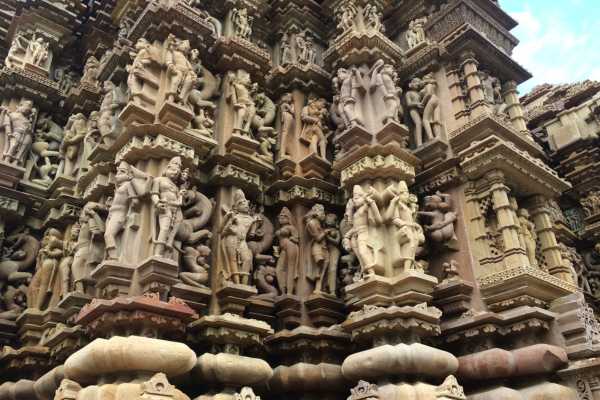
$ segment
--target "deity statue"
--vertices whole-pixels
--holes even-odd
[[[28,45],[28,40],[24,36],[22,32],[18,32],[13,39],[7,56],[5,60],[5,66],[9,68],[16,68],[18,64],[23,62],[27,51]]]
[[[381,80],[381,84],[385,92],[384,97],[384,102],[386,106],[386,112],[383,121],[384,125],[392,121],[400,121],[403,115],[403,111],[400,98],[402,94],[402,89],[397,86],[398,76],[392,64],[384,64],[383,60],[379,60],[375,63],[374,72],[378,74],[378,79]]]
[[[384,32],[384,27],[381,21],[382,17],[382,13],[378,11],[378,7],[373,4],[367,4],[363,11],[363,16],[365,23],[366,31]]]
[[[58,265],[58,269],[61,279],[61,286],[60,297],[63,298],[73,290],[72,285],[73,280],[71,267],[73,263],[75,251],[75,247],[80,231],[80,226],[77,221],[71,228],[68,237],[63,240],[63,255]]]
[[[231,12],[231,18],[233,29],[233,35],[244,39],[249,40],[252,34],[252,25],[253,17],[248,15],[247,9],[245,8],[240,9],[234,8]]]
[[[90,162],[89,158],[94,150],[101,140],[101,136],[98,124],[100,115],[99,111],[91,111],[86,128],[86,133],[83,142],[83,149],[82,151],[80,168],[79,169],[80,173],[85,173],[89,170]]]
[[[118,115],[126,103],[125,97],[120,88],[111,81],[108,80],[103,83],[103,96],[99,112],[98,127],[103,145],[110,146],[114,141],[119,132],[119,124]]]
[[[307,273],[307,277],[315,283],[314,293],[319,293],[323,292],[325,282],[325,278],[328,274],[330,261],[329,247],[327,238],[328,232],[324,225],[326,217],[324,206],[320,204],[315,204],[309,212],[305,215],[306,231],[310,240],[311,261]]]
[[[109,209],[104,236],[106,246],[107,260],[117,260],[119,256],[117,239],[126,227],[128,219],[134,221],[139,214],[140,199],[145,193],[150,177],[143,172],[123,161],[117,168],[117,172],[115,176],[115,192]]]
[[[336,93],[339,98],[339,114],[342,118],[345,128],[349,128],[355,125],[363,125],[362,122],[356,112],[356,106],[357,100],[354,91],[353,77],[354,73],[344,68],[337,69],[337,74],[333,81],[334,93]]]
[[[340,246],[342,238],[338,224],[337,215],[333,213],[327,213],[325,220],[326,237],[329,257],[329,264],[326,284],[329,294],[334,296],[336,295],[338,272],[338,265],[341,255]]]
[[[426,142],[434,139],[440,136],[441,119],[439,103],[439,99],[437,95],[437,82],[431,73],[424,76],[422,83],[423,85],[420,94],[422,99],[421,104],[424,106],[422,119],[422,123],[424,130]]]
[[[478,73],[484,94],[484,98],[487,103],[491,104],[495,104],[494,97],[494,86],[493,77],[487,71],[483,70],[479,70]]]
[[[536,244],[537,236],[535,224],[530,219],[529,213],[526,209],[522,208],[518,210],[519,232],[519,239],[521,246],[525,251],[532,267],[538,267],[538,264],[536,254]]]
[[[293,224],[293,217],[289,209],[284,207],[281,211],[278,217],[280,227],[275,233],[279,242],[280,253],[277,261],[276,270],[277,281],[283,294],[293,295],[297,288],[297,282],[299,275],[299,234],[297,229]]]
[[[380,247],[380,244],[375,242],[371,236],[369,230],[370,226],[377,226],[383,224],[383,219],[376,201],[375,203],[373,188],[366,193],[360,185],[354,185],[352,199],[348,202],[345,215],[346,223],[349,228],[345,234],[342,242],[345,249],[354,253],[358,259],[361,267],[361,273],[366,276],[375,274],[375,270],[379,267],[376,263],[376,253]]]
[[[457,214],[452,209],[452,204],[451,195],[438,192],[434,195],[426,196],[424,202],[424,207],[425,211],[418,212],[418,215],[425,217],[429,220],[429,224],[424,226],[426,235],[435,243],[443,244],[448,242],[457,243],[454,224],[457,219]]]
[[[199,56],[199,51],[193,48],[190,53],[190,60],[194,68],[194,71],[197,77],[195,85],[188,97],[188,101],[194,110],[195,116],[192,122],[192,128],[199,131],[206,136],[212,137],[213,133],[214,120],[212,119],[210,114],[214,113],[216,107],[212,100],[219,92],[220,78],[212,74],[208,69],[203,66]]]
[[[293,154],[292,146],[292,141],[294,133],[295,115],[295,109],[294,100],[292,94],[288,92],[282,96],[279,103],[280,113],[280,122],[281,120],[280,132],[279,159]]]
[[[32,143],[32,120],[34,112],[33,102],[29,100],[22,100],[17,107],[15,111],[11,111],[6,108],[0,107],[0,133],[4,133],[4,147],[1,160],[10,164],[21,165],[24,163],[26,155]]]
[[[355,29],[355,19],[358,13],[358,9],[356,7],[353,3],[349,3],[343,5],[341,9],[337,15],[338,23],[337,27],[344,33]]]
[[[48,114],[43,113],[38,116],[36,124],[36,129],[32,151],[36,156],[34,160],[34,170],[40,176],[37,178],[31,178],[32,181],[40,184],[47,185],[51,183],[55,176],[58,169],[61,156],[60,150],[64,137],[64,132],[62,128],[52,120]]]
[[[240,189],[236,189],[233,194],[233,204],[231,209],[224,209],[225,214],[220,229],[220,243],[219,250],[222,262],[222,273],[224,281],[236,284],[249,284],[250,277],[253,267],[253,261],[254,255],[248,244],[248,239],[255,236],[260,221],[260,217],[251,214],[250,205],[244,194]]]
[[[225,84],[224,93],[228,101],[234,108],[233,130],[245,135],[250,135],[252,123],[256,114],[256,106],[253,98],[251,94],[255,89],[255,84],[252,84],[249,73],[240,69],[237,73],[229,72]]]
[[[79,157],[82,144],[87,133],[87,122],[85,116],[81,113],[70,115],[70,117],[65,128],[65,133],[59,151],[64,161],[62,173],[66,176],[75,177],[79,170]]]
[[[29,42],[27,52],[29,55],[29,60],[31,64],[41,67],[44,67],[48,59],[48,50],[49,44],[41,37],[36,38],[34,36]]]
[[[148,68],[152,64],[152,60],[150,52],[150,43],[144,38],[140,38],[136,43],[135,48],[135,52],[131,52],[130,56],[133,60],[132,64],[127,66],[126,69],[129,74],[128,77],[127,82],[130,92],[130,97],[134,104],[141,105],[141,97],[143,93],[144,83],[148,80],[149,76]]]
[[[153,179],[150,193],[158,229],[156,231],[154,235],[154,256],[166,258],[173,250],[173,245],[179,226],[183,220],[183,216],[181,208],[183,203],[183,197],[186,193],[187,170],[182,172],[182,161],[180,157],[173,157],[166,167],[161,177]]]
[[[316,55],[315,44],[310,31],[305,31],[305,46],[303,50],[300,54],[300,59],[308,64],[316,64]]]
[[[184,106],[188,104],[188,98],[191,91],[194,88],[197,78],[194,68],[188,58],[191,49],[189,41],[178,39],[171,33],[166,40],[165,44],[166,50],[165,57],[165,61],[167,68],[168,77],[167,90],[167,101],[179,104]]]
[[[86,84],[92,86],[98,86],[98,78],[99,74],[100,64],[99,60],[94,56],[90,56],[87,60],[84,66],[83,75],[81,79],[81,84]]]
[[[303,124],[300,139],[309,145],[309,151],[323,159],[327,159],[326,153],[327,141],[325,133],[326,127],[326,120],[329,115],[327,104],[325,99],[309,98],[307,105],[303,108],[301,118]]]
[[[63,236],[56,228],[48,228],[45,233],[41,243],[41,248],[38,254],[35,273],[28,288],[27,297],[28,308],[34,308],[40,310],[44,310],[59,299],[61,290],[56,290],[55,285],[62,282],[58,281],[60,273],[58,266],[63,256]]]
[[[290,35],[288,33],[284,33],[282,37],[280,46],[281,52],[280,65],[284,65],[293,64],[294,60],[292,49],[292,44],[290,39]]]
[[[107,209],[104,205],[93,202],[89,202],[83,207],[78,221],[79,227],[77,231],[77,236],[74,242],[74,253],[70,269],[73,285],[73,291],[80,293],[85,294],[87,290],[86,284],[89,280],[91,271],[102,261],[105,225],[103,217],[106,213]]]
[[[427,17],[421,17],[423,18],[418,18],[410,22],[408,29],[406,33],[406,38],[409,50],[414,48],[420,44],[426,41],[426,36],[424,27],[427,21]]]
[[[417,148],[421,146],[431,138],[426,138],[425,141],[423,135],[424,127],[422,116],[422,112],[424,107],[422,95],[421,91],[424,86],[420,78],[413,78],[409,84],[409,90],[406,91],[405,97],[407,110],[414,127],[414,141]]]

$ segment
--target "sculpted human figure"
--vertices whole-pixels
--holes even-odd
[[[327,105],[325,99],[309,98],[307,105],[303,108],[301,118],[303,125],[300,137],[304,142],[308,143],[310,152],[317,155],[322,159],[326,159],[326,152],[327,142],[324,130],[325,129],[324,124],[329,114],[327,109]]]
[[[62,235],[56,228],[49,228],[44,235],[38,255],[36,263],[36,271],[28,288],[27,297],[28,307],[40,310],[45,310],[51,301],[53,297],[57,297],[53,292],[56,281],[60,272],[58,269],[58,265],[63,255],[63,240]]]
[[[11,68],[15,68],[16,66],[15,62],[23,61],[28,45],[28,41],[21,32],[18,32],[13,39],[12,43],[7,56],[5,62],[6,67]]]
[[[252,29],[251,25],[253,17],[249,16],[246,8],[238,9],[233,9],[231,14],[231,18],[233,29],[234,36],[236,36],[245,39],[249,39],[252,34]]]
[[[280,65],[287,65],[293,63],[294,61],[290,36],[288,33],[284,33],[281,40],[281,46],[280,44],[281,52]]]
[[[398,121],[402,118],[403,114],[400,97],[402,94],[402,89],[398,87],[397,83],[398,77],[393,65],[389,64],[384,64],[382,60],[379,60],[374,67],[374,72],[378,74],[379,79],[385,92],[384,95],[384,102],[386,106],[386,112],[383,121],[384,125],[392,121]]]
[[[20,276],[10,280],[8,285],[5,290],[0,290],[0,320],[16,321],[17,319],[27,307],[27,285],[32,275],[27,273],[26,276]]]
[[[158,225],[158,230],[155,235],[154,240],[155,245],[154,250],[154,256],[165,257],[172,252],[174,239],[183,218],[181,209],[186,191],[185,185],[182,185],[180,190],[180,184],[185,183],[187,174],[182,171],[182,162],[180,157],[175,157],[170,160],[161,177],[152,180],[151,197]]]
[[[518,210],[519,228],[519,238],[521,246],[525,251],[532,267],[537,267],[538,265],[536,254],[536,245],[537,235],[535,225],[530,219],[529,213],[526,209],[522,208]]]
[[[418,44],[418,40],[417,33],[415,30],[415,25],[414,21],[410,21],[409,24],[408,28],[406,32],[406,39],[408,46],[409,50],[417,46]]]
[[[422,79],[423,86],[421,90],[422,104],[424,107],[422,120],[425,136],[425,142],[429,141],[440,136],[439,127],[440,129],[441,119],[439,103],[439,99],[437,95],[437,84],[432,74],[428,74]]]
[[[381,19],[382,15],[374,4],[367,4],[363,11],[363,15],[367,31],[377,31],[375,32],[383,31],[383,24],[381,23]]]
[[[45,65],[48,59],[48,43],[41,37],[36,38],[32,38],[29,42],[28,51],[31,64],[42,67]]]
[[[143,93],[144,84],[148,79],[148,69],[152,62],[150,51],[150,43],[144,38],[140,38],[136,43],[135,48],[135,52],[131,52],[130,55],[133,60],[132,64],[127,66],[126,69],[129,74],[128,77],[127,82],[130,92],[131,100],[136,104],[141,105],[141,97]]]
[[[338,224],[337,215],[333,213],[326,214],[325,222],[325,226],[327,233],[326,237],[329,256],[329,265],[326,284],[329,293],[335,296],[336,294],[338,275],[338,266],[341,254],[340,247],[342,239]]]
[[[0,292],[12,281],[17,278],[27,276],[31,277],[30,272],[35,264],[37,255],[40,248],[40,244],[39,240],[32,236],[26,227],[24,231],[12,234],[5,239],[0,260]]]
[[[272,100],[263,92],[253,94],[253,98],[256,109],[256,111],[252,121],[252,127],[256,131],[266,130],[270,131],[274,130],[271,127],[275,119],[276,115],[276,107]]]
[[[87,60],[84,66],[83,75],[81,79],[81,83],[90,85],[95,87],[98,83],[98,79],[100,64],[99,60],[94,56],[90,56]]]
[[[452,211],[451,195],[438,192],[434,195],[425,197],[424,205],[425,211],[418,212],[418,215],[428,218],[429,224],[424,226],[427,236],[434,242],[442,244],[451,241],[457,241],[455,233],[454,224],[457,219],[456,213]]]
[[[125,229],[128,216],[132,217],[139,212],[139,199],[143,194],[147,186],[148,176],[143,172],[123,161],[117,168],[117,172],[115,178],[115,192],[109,210],[108,216],[106,222],[106,228],[104,236],[108,260],[117,260],[119,256],[117,245],[117,238]]]
[[[355,18],[358,12],[358,10],[354,4],[350,3],[351,4],[345,4],[342,8],[338,15],[338,28],[344,33],[351,30],[355,29]]]
[[[280,100],[279,106],[280,108],[280,119],[281,123],[280,136],[279,158],[292,155],[292,141],[294,132],[295,116],[295,109],[294,100],[292,94],[288,92],[284,94]]]
[[[346,222],[350,228],[344,235],[343,244],[344,248],[348,251],[352,251],[358,259],[361,267],[361,271],[363,275],[370,275],[375,274],[375,269],[378,267],[376,261],[376,252],[380,248],[380,244],[375,243],[369,232],[369,227],[371,226],[376,228],[384,223],[378,206],[373,197],[373,192],[372,188],[367,194],[360,185],[354,185],[352,199],[348,202],[345,215]]]
[[[187,246],[184,248],[183,261],[184,270],[179,275],[182,282],[191,286],[200,287],[206,287],[209,280],[209,274],[210,266],[208,259],[211,253],[210,247],[204,244],[199,244],[195,246]]]
[[[357,100],[353,91],[354,84],[353,83],[353,76],[350,71],[344,68],[339,68],[336,76],[333,81],[334,91],[339,93],[340,114],[344,122],[345,127],[349,128],[354,125],[358,124],[362,125],[362,123],[357,116],[355,108]]]
[[[328,273],[330,258],[329,249],[327,239],[327,231],[324,225],[326,216],[324,208],[322,204],[315,204],[305,217],[306,225],[306,231],[310,239],[311,261],[307,274],[308,279],[315,282],[315,287],[314,292],[319,293],[323,292],[326,277]]]
[[[118,115],[125,104],[125,99],[120,90],[112,81],[106,80],[103,84],[103,89],[102,91],[104,95],[100,106],[98,123],[98,127],[103,144],[108,146],[112,144],[117,135]]]
[[[394,266],[399,266],[403,271],[415,269],[416,264],[415,257],[419,247],[425,240],[424,234],[422,228],[415,220],[417,208],[416,199],[409,192],[405,182],[401,181],[397,187],[390,186],[385,190],[393,196],[386,210],[385,220],[390,221],[395,228],[395,241],[399,247],[398,253],[394,258]]]
[[[256,113],[256,106],[251,94],[253,87],[249,74],[245,71],[239,69],[238,73],[230,72],[224,89],[226,98],[234,108],[233,130],[249,135],[252,122]]]
[[[420,78],[413,78],[409,84],[409,90],[405,93],[406,106],[411,120],[414,126],[414,139],[416,147],[420,147],[424,143],[423,132],[423,121],[422,117],[423,105],[422,96],[420,92],[424,86]]]
[[[237,188],[233,195],[233,205],[231,209],[225,211],[220,231],[220,243],[219,250],[221,254],[223,279],[228,282],[239,284],[248,284],[253,267],[253,253],[248,244],[248,239],[254,236],[258,225],[260,221],[260,217],[252,215],[250,209],[250,204],[241,190]]]
[[[0,121],[2,130],[4,134],[4,147],[2,155],[2,161],[12,164],[21,165],[24,163],[25,155],[28,152],[32,142],[32,128],[33,102],[29,100],[22,100],[17,107],[15,111],[10,111],[5,108],[0,108]]]
[[[83,207],[78,221],[79,227],[74,246],[74,254],[70,270],[73,284],[73,290],[78,293],[86,293],[86,283],[93,268],[101,262],[104,249],[102,245],[104,240],[103,235],[105,231],[105,224],[102,216],[106,211],[106,207],[98,203],[93,202],[89,202]]]
[[[73,263],[76,242],[79,235],[80,227],[78,222],[72,226],[68,237],[63,242],[63,254],[58,266],[61,279],[61,290],[60,297],[63,298],[72,291],[72,283],[73,281],[71,268]]]
[[[272,300],[280,294],[276,286],[276,269],[271,266],[262,265],[259,266],[254,275],[256,285],[258,290],[260,294],[255,298],[264,299],[268,299]]]
[[[83,148],[81,158],[80,168],[79,169],[80,173],[85,173],[89,170],[90,162],[89,158],[95,148],[101,141],[101,137],[98,125],[100,113],[97,111],[92,111],[89,116],[86,129],[86,133],[82,144]]]
[[[180,40],[170,33],[165,43],[166,50],[165,58],[165,62],[169,79],[167,86],[167,101],[183,105],[187,105],[189,94],[194,87],[197,79],[193,66],[188,58],[191,48],[188,40]]]
[[[65,134],[59,150],[64,161],[62,175],[75,177],[79,169],[79,156],[83,141],[87,132],[87,122],[84,115],[80,113],[70,116],[65,129]]]
[[[293,217],[289,209],[284,207],[279,214],[278,219],[280,227],[275,233],[279,242],[280,252],[276,267],[277,280],[282,293],[292,295],[296,292],[297,286],[297,282],[299,275],[299,234],[297,229],[293,224]]]

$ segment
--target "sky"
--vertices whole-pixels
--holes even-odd
[[[600,80],[600,0],[500,0],[501,7],[520,23],[511,33],[521,41],[513,53],[513,58],[533,74],[533,78],[518,87],[521,94],[529,92],[534,86],[544,83],[567,83],[590,79]]]

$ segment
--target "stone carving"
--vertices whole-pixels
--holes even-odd
[[[323,159],[327,159],[326,151],[327,145],[326,133],[327,131],[326,121],[329,115],[326,99],[308,98],[308,104],[303,108],[301,117],[302,125],[302,130],[300,136],[300,140],[307,144],[308,144],[310,153],[318,156]]]
[[[90,284],[90,273],[102,260],[104,253],[104,240],[105,224],[104,219],[107,213],[107,209],[104,205],[94,202],[90,202],[85,205],[81,211],[78,223],[79,225],[73,249],[74,253],[70,269],[72,284],[72,291],[79,293],[87,294]]]
[[[338,29],[343,32],[352,31],[355,27],[355,17],[357,16],[358,12],[356,5],[351,2],[350,3],[344,4],[337,15],[338,23]]]
[[[423,17],[421,18],[417,18],[409,22],[408,29],[406,33],[406,39],[409,51],[410,50],[427,41],[424,27],[427,22],[427,17]]]
[[[165,62],[167,69],[167,74],[168,80],[167,84],[166,101],[176,103],[184,106],[188,104],[188,98],[197,81],[197,76],[194,70],[194,67],[188,58],[191,49],[189,41],[178,39],[171,33],[165,41]]]
[[[310,239],[310,246],[311,262],[306,276],[315,284],[314,292],[319,293],[323,292],[327,283],[325,279],[329,275],[330,260],[328,237],[328,231],[325,226],[326,213],[322,204],[315,204],[305,217],[306,231]]]
[[[13,39],[6,58],[4,64],[9,68],[16,68],[20,66],[24,63],[27,52],[28,46],[28,40],[24,36],[22,32],[18,32]]]
[[[63,129],[53,122],[49,115],[43,113],[37,118],[36,130],[32,146],[33,170],[31,181],[42,185],[49,185],[55,177],[58,170],[61,157],[60,150],[64,135]]]
[[[81,174],[87,173],[89,169],[90,163],[89,159],[93,151],[98,145],[101,141],[101,136],[99,126],[99,121],[100,115],[99,111],[94,111],[90,113],[86,129],[86,133],[83,140],[82,147],[81,161],[79,170]]]
[[[228,101],[232,106],[234,110],[233,123],[233,131],[241,135],[250,136],[252,123],[256,114],[256,106],[251,94],[255,90],[256,86],[251,82],[249,73],[240,69],[237,73],[229,72],[224,84],[224,93]]]
[[[249,239],[254,238],[261,235],[260,228],[261,217],[251,213],[250,204],[242,190],[238,189],[233,192],[233,203],[231,209],[223,209],[224,215],[220,231],[220,246],[219,250],[221,254],[222,265],[221,271],[224,281],[239,284],[244,284],[248,285],[250,280],[250,275],[253,269],[253,261],[254,255],[252,250],[248,243]]]
[[[294,295],[297,287],[297,281],[299,277],[299,235],[298,230],[293,224],[293,216],[288,208],[283,208],[278,216],[279,228],[275,233],[279,243],[279,257],[277,261],[276,270],[277,281],[280,289],[283,294]]]
[[[478,71],[479,76],[483,87],[485,101],[494,107],[494,113],[502,115],[502,114],[506,114],[507,105],[505,102],[504,97],[502,93],[502,87],[501,83],[499,79],[493,76],[487,71]]]
[[[424,211],[418,212],[418,215],[428,219],[429,224],[424,226],[427,237],[436,243],[442,244],[450,242],[457,243],[454,224],[457,219],[457,215],[452,209],[451,195],[438,192],[434,195],[426,196],[424,200]]]
[[[37,255],[40,248],[40,242],[33,236],[29,232],[28,227],[22,232],[16,232],[5,238],[0,259],[0,292],[10,283],[23,278],[31,277],[30,272],[35,264]]]
[[[567,246],[563,243],[559,243],[562,258],[566,263],[572,274],[572,282],[576,284],[584,293],[593,293],[592,288],[588,279],[591,275],[586,264],[583,257],[579,254],[575,248]]]
[[[529,212],[525,209],[522,208],[518,210],[519,228],[519,239],[521,246],[525,251],[532,267],[537,267],[538,265],[536,254],[536,244],[537,236],[535,224],[530,219]]]
[[[79,235],[80,229],[79,223],[75,223],[71,228],[68,236],[63,241],[63,251],[62,258],[58,265],[58,269],[61,279],[60,294],[60,298],[64,298],[69,293],[73,291],[73,284],[72,270],[71,270],[73,263],[76,243]]]
[[[255,395],[251,387],[243,387],[240,392],[241,393],[236,393],[234,397],[234,400],[261,400],[260,396]]]
[[[71,116],[68,121],[65,127],[64,136],[59,151],[64,161],[63,162],[62,174],[66,176],[75,177],[79,171],[80,157],[83,142],[88,130],[87,120],[83,114],[79,113]]]
[[[427,74],[422,79],[417,77],[412,79],[409,84],[409,88],[405,95],[406,105],[413,128],[414,143],[417,148],[441,135],[441,119],[439,103],[439,99],[437,95],[437,84],[432,74]]]
[[[0,107],[0,132],[4,137],[4,146],[2,154],[2,161],[10,164],[21,165],[24,163],[24,159],[32,143],[32,120],[34,112],[33,102],[29,100],[22,100],[13,112],[5,107]]]
[[[87,85],[96,87],[98,84],[98,78],[99,74],[100,64],[99,60],[94,56],[90,56],[87,60],[84,67],[83,74],[81,79],[81,83]]]
[[[27,288],[32,274],[26,273],[22,275],[13,275],[8,281],[5,287],[0,287],[0,320],[15,321],[27,307]]]
[[[276,268],[270,266],[262,265],[256,269],[254,276],[254,280],[257,288],[260,294],[256,297],[260,299],[267,299],[272,300],[276,298],[279,294],[279,290],[277,288],[277,272]]]
[[[192,128],[197,130],[203,134],[212,137],[214,121],[211,117],[216,107],[212,100],[218,93],[220,84],[220,78],[212,74],[208,69],[203,66],[199,56],[199,50],[193,49],[190,54],[190,60],[194,67],[194,71],[197,77],[195,86],[190,93],[188,99],[193,109],[195,116],[192,122]]]
[[[363,33],[378,32],[383,32],[384,28],[381,20],[383,15],[376,4],[368,4],[359,6],[353,2],[349,2],[342,5],[336,16],[338,23],[337,27],[343,34],[347,32]]]
[[[297,64],[304,65],[316,63],[316,55],[315,44],[310,31],[297,32],[289,31],[282,36],[280,47],[281,51],[279,64],[283,66],[291,64]]]
[[[248,15],[248,12],[246,8],[234,8],[231,12],[231,19],[233,30],[233,35],[239,37],[243,39],[249,40],[252,34],[252,27],[253,17]]]
[[[401,120],[403,116],[403,110],[401,102],[402,89],[398,85],[398,76],[394,68],[391,64],[384,64],[381,60],[376,63],[374,70],[377,73],[385,91],[384,97],[384,101],[386,108],[386,114],[382,122],[386,124],[391,121],[395,121],[397,122]]]
[[[106,80],[103,84],[103,96],[99,112],[98,123],[98,128],[103,145],[109,146],[114,142],[120,131],[120,123],[118,116],[125,104],[125,96],[119,86],[116,85],[111,81]]]
[[[39,67],[43,69],[48,69],[49,59],[49,44],[43,37],[34,35],[28,39],[22,32],[18,32],[13,39],[12,43],[5,61],[5,65],[9,68],[24,68],[26,63]]]
[[[139,218],[140,204],[140,199],[147,191],[149,176],[126,162],[121,162],[117,168],[117,172],[115,178],[115,192],[110,205],[108,216],[106,222],[106,227],[104,236],[107,256],[107,260],[117,260],[123,248],[123,244],[120,240],[128,222],[134,226],[137,224],[136,219]]]
[[[600,191],[592,191],[585,197],[581,200],[581,204],[587,216],[592,216],[600,213]]]
[[[130,53],[130,56],[133,61],[132,64],[127,66],[128,77],[127,82],[129,88],[131,101],[135,104],[140,105],[142,104],[142,97],[144,93],[144,83],[150,79],[150,75],[148,69],[152,63],[152,60],[150,52],[150,43],[144,38],[140,38],[135,45],[135,51]],[[108,89],[104,89],[106,94]]]
[[[325,223],[327,247],[329,259],[327,275],[325,284],[330,294],[335,296],[337,291],[338,269],[338,265],[340,260],[341,254],[340,246],[342,241],[342,236],[339,227],[337,215],[333,213],[328,213],[325,218]]]
[[[352,199],[348,203],[346,208],[345,221],[349,228],[344,237],[344,247],[352,250],[359,260],[363,275],[385,275],[391,273],[385,271],[383,259],[388,259],[395,269],[402,271],[416,268],[415,256],[419,247],[424,241],[423,229],[415,222],[416,210],[416,197],[409,193],[405,183],[401,181],[396,185],[390,185],[382,194],[371,187],[365,189],[358,185],[354,186]],[[391,246],[385,248],[386,243]]]
[[[347,400],[380,400],[378,385],[372,384],[362,380],[358,382],[357,386],[351,389],[351,394]]]
[[[295,121],[295,106],[293,97],[291,93],[286,93],[281,98],[279,104],[280,112],[280,131],[279,135],[280,139],[279,150],[279,158],[283,158],[287,156],[291,156],[293,153],[292,138],[293,140]]]
[[[34,308],[40,310],[44,310],[58,301],[62,292],[59,264],[63,256],[63,235],[57,229],[49,228],[45,233],[41,243],[41,247],[36,262],[36,270],[27,291],[27,304],[29,308]]]

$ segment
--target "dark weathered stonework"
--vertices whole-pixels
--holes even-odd
[[[520,99],[516,89],[530,74],[510,57],[518,41],[509,33],[517,23],[492,0],[320,0],[130,0],[92,1],[0,0],[0,201],[0,400],[265,399],[392,400],[600,399],[598,356],[600,327],[596,317],[600,287],[600,176],[598,172],[599,83],[564,86],[542,86]]]

